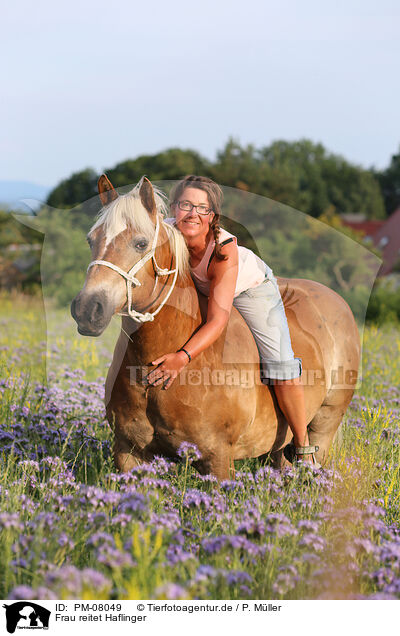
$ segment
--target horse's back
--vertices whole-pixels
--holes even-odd
[[[360,349],[358,330],[352,313],[348,305],[340,295],[322,284],[310,280],[277,278],[288,321],[294,355],[302,360],[302,372],[305,395],[307,421],[311,422],[324,404],[328,403],[330,399],[347,406],[354,389],[354,384],[337,390],[337,380],[350,374],[353,379],[357,377]],[[255,413],[243,428],[236,444],[235,457],[257,456],[270,450],[280,447],[289,441],[291,433],[279,409],[274,408],[274,395],[268,387],[258,384],[248,402],[257,402]],[[251,362],[258,353],[254,340],[245,333],[244,320],[239,316],[233,315],[224,350],[232,357],[238,357],[245,362]]]
[[[317,373],[322,370],[326,372],[344,365],[349,369],[358,369],[360,350],[360,342],[357,326],[350,308],[344,299],[334,291],[320,283],[305,279],[278,278],[277,280],[284,305],[289,328],[294,356],[301,358],[303,370]],[[223,362],[227,364],[232,363],[242,364],[259,362],[259,356],[256,344],[244,320],[237,311],[233,309],[226,333],[223,348]],[[268,330],[268,316],[266,316],[266,330]]]
[[[333,374],[340,367],[357,372],[359,364],[360,352],[360,340],[357,326],[351,310],[347,303],[341,296],[331,289],[320,283],[305,279],[291,279],[279,278],[278,282],[285,307],[295,355],[304,356],[303,367],[312,369],[313,358],[322,361],[325,371],[329,371]],[[327,388],[331,387],[327,377]],[[308,355],[311,348],[314,355]]]

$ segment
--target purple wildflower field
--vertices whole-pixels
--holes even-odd
[[[0,579],[0,597],[14,599],[270,599],[400,599],[400,546],[399,513],[400,434],[399,430],[400,336],[397,327],[367,328],[364,335],[363,381],[354,398],[327,466],[319,472],[310,467],[292,469],[281,473],[255,460],[237,463],[236,478],[218,483],[213,476],[199,476],[191,465],[198,451],[187,443],[180,448],[180,460],[172,462],[160,457],[125,474],[116,474],[111,457],[112,436],[104,415],[104,369],[113,352],[104,350],[101,359],[91,351],[80,366],[79,335],[75,343],[68,337],[50,352],[60,371],[51,373],[49,385],[43,381],[44,341],[36,311],[26,312],[17,320],[6,303],[0,317],[3,330],[0,340],[0,559],[3,574]]]

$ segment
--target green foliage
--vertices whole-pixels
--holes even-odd
[[[324,223],[290,208],[243,191],[227,188],[225,194],[223,226],[239,237],[239,243],[248,247],[258,254],[273,268],[275,275],[290,278],[307,278],[324,284],[341,294],[348,302],[360,323],[364,320],[368,297],[377,267],[377,258],[355,242],[353,231],[345,229],[346,236],[337,230],[341,224],[334,215],[324,217]],[[85,215],[85,205],[71,210],[59,210],[43,209],[36,219],[45,234],[45,241],[42,258],[41,273],[44,295],[57,301],[60,306],[70,303],[83,284],[87,266],[90,260],[90,252],[85,240],[85,235],[93,220],[89,213]]]
[[[20,223],[15,219],[10,211],[0,209],[0,250],[11,244],[19,245],[29,243],[40,242],[39,239],[40,236],[35,230]]]
[[[16,288],[31,293],[37,292],[40,287],[40,278],[39,263],[43,236],[35,230],[20,223],[16,220],[10,211],[0,210],[0,288],[4,286],[9,289]]]
[[[390,214],[396,210],[400,205],[400,147],[399,152],[392,156],[390,165],[386,170],[376,175],[380,184],[382,192],[387,213]]]
[[[372,172],[350,164],[341,157],[334,155],[327,155],[322,164],[321,176],[327,188],[327,194],[330,204],[336,213],[363,213],[369,218],[385,218],[385,208],[379,184]]]
[[[61,306],[69,304],[82,287],[85,279],[86,270],[90,257],[90,251],[85,239],[85,233],[81,227],[74,225],[73,219],[68,217],[64,211],[48,211],[39,217],[45,230],[45,241],[41,266],[41,274],[44,294],[48,297],[54,299]]]
[[[201,174],[210,176],[211,168],[211,164],[198,153],[192,150],[182,150],[178,148],[173,148],[154,155],[143,155],[133,160],[128,160],[118,164],[113,168],[105,170],[106,173],[115,187],[121,187],[136,184],[143,175],[148,176],[152,181],[167,180],[177,180],[189,174]]]
[[[126,187],[135,183],[145,174],[153,181],[180,179],[187,174],[201,174],[212,177],[219,183],[263,195],[317,217],[331,209],[339,213],[364,213],[369,218],[383,218],[385,214],[382,196],[377,178],[372,172],[347,162],[344,158],[327,152],[323,145],[304,139],[296,142],[276,141],[269,146],[257,149],[252,145],[242,146],[231,138],[222,150],[218,152],[216,161],[212,163],[193,150],[170,149],[154,155],[143,155],[120,163],[105,171],[115,187]],[[92,169],[86,169],[61,182],[49,195],[47,205],[57,208],[70,208],[97,196],[96,186],[98,175]]]
[[[306,139],[295,142],[277,141],[266,147],[242,146],[231,138],[212,163],[195,151],[172,148],[153,155],[144,155],[122,162],[106,171],[113,185],[122,191],[138,181],[144,173],[153,181],[176,180],[189,173],[208,175],[220,183],[236,189],[225,188],[224,226],[239,237],[239,242],[258,252],[279,276],[311,278],[334,288],[347,299],[357,287],[352,306],[361,318],[369,287],[368,263],[354,247],[353,239],[360,239],[341,226],[337,214],[344,212],[362,212],[371,218],[384,217],[383,199],[376,176],[328,152],[322,144],[316,144]],[[97,173],[88,168],[61,182],[49,195],[47,205],[37,215],[46,239],[47,250],[43,252],[42,278],[47,292],[62,305],[72,299],[81,286],[90,256],[84,238],[101,206],[97,191]],[[39,242],[35,232],[0,213],[0,247],[15,243]],[[40,284],[38,259],[32,268],[30,280]],[[339,232],[327,228],[309,217],[319,217]],[[298,210],[306,212],[309,216],[302,215]],[[340,232],[347,234],[348,240]]]
[[[345,298],[359,322],[364,320],[369,296],[379,264],[377,256],[360,245],[360,236],[351,230],[343,227],[338,216],[332,214],[320,216],[322,222],[298,211],[261,197],[257,197],[245,192],[239,192],[227,189],[224,206],[229,217],[247,229],[247,233],[237,233],[240,238],[240,243],[259,253],[262,259],[272,267],[276,276],[288,278],[303,278],[317,281],[333,289]],[[235,230],[228,225],[228,229],[236,234]]]
[[[371,295],[370,301],[368,306],[367,317],[368,322],[372,322],[379,325],[389,322],[399,323],[400,319],[400,286],[396,289],[391,289],[388,285],[381,281],[375,285]]]
[[[327,152],[321,144],[316,144],[306,139],[297,142],[275,141],[270,146],[257,149],[250,145],[243,148],[231,138],[218,156],[214,168],[214,178],[220,183],[257,193],[305,212],[311,216],[318,217],[323,213],[334,210],[338,213],[364,213],[369,218],[384,218],[385,211],[378,181],[371,172],[351,164],[341,157]]]
[[[90,167],[84,170],[73,174],[69,178],[62,181],[56,188],[52,190],[47,199],[47,204],[54,208],[70,208],[80,204],[97,195],[97,180],[99,175]]]
[[[147,175],[152,181],[163,180],[173,180],[181,178],[187,174],[210,174],[210,163],[193,150],[184,150],[173,148],[154,155],[142,155],[133,160],[127,160],[105,170],[115,188],[131,186],[138,182],[143,175]],[[93,170],[89,168],[71,175],[68,179],[62,181],[48,196],[47,204],[54,208],[70,208],[78,206],[98,195],[97,182],[99,175]]]

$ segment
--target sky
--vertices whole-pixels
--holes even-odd
[[[0,105],[0,180],[24,180],[50,187],[89,166],[99,172],[119,162],[172,147],[191,148],[213,160],[231,136],[240,143],[263,147],[278,139],[293,141],[304,138],[323,143],[328,150],[364,167],[385,168],[400,146],[399,114],[400,2],[389,0],[339,0],[324,2],[317,0],[203,0],[195,3],[170,0],[139,2],[132,1],[74,0],[17,0],[2,9],[0,57],[4,61]]]

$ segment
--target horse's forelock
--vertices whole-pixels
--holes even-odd
[[[93,233],[98,227],[102,225],[106,240],[106,245],[116,237],[120,233],[129,226],[133,232],[142,234],[151,241],[154,234],[154,225],[142,203],[139,192],[141,181],[129,192],[119,196],[109,204],[102,208],[96,220],[89,233]],[[155,195],[158,212],[164,214],[164,201],[158,190]]]
[[[127,194],[122,195],[103,208],[98,215],[96,220],[89,232],[89,236],[98,228],[103,225],[107,246],[114,238],[128,227],[135,233],[145,236],[151,242],[154,236],[155,227],[149,213],[143,205],[139,193],[142,180]],[[165,224],[166,229],[171,248],[178,258],[178,268],[181,275],[186,276],[189,272],[189,257],[187,248],[183,235],[175,228]],[[153,186],[155,200],[160,223],[168,214],[167,198],[162,191]]]

